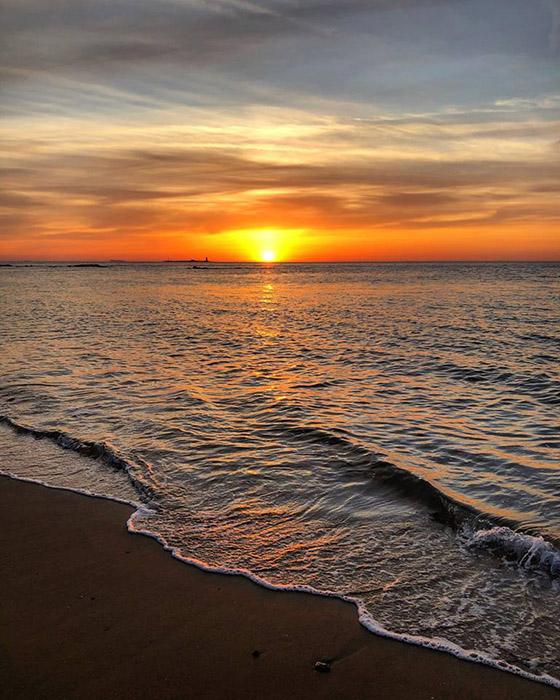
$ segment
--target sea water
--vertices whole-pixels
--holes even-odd
[[[63,264],[0,268],[0,337],[2,356],[0,391],[0,471],[139,505],[129,527],[155,535],[181,557],[221,571],[242,571],[265,584],[328,592],[356,600],[363,623],[377,631],[493,661],[552,682],[560,677],[559,603],[560,599],[560,370],[560,264],[206,264],[203,269],[171,263],[76,267]]]

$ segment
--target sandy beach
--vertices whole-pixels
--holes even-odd
[[[558,697],[555,689],[438,652],[377,637],[360,627],[354,606],[339,601],[306,594],[274,592],[261,588],[244,578],[207,573],[173,559],[155,540],[128,533],[125,524],[132,508],[116,503],[1,477],[0,482],[2,600],[1,621],[0,696],[11,699],[66,698],[338,698],[412,698],[416,700],[471,699],[536,700]],[[314,671],[316,661],[326,661],[331,665],[328,674]]]

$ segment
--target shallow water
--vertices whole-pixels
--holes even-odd
[[[0,425],[0,470],[126,500],[142,500],[150,507],[137,516],[138,526],[156,533],[187,556],[215,566],[246,569],[274,584],[307,585],[360,598],[373,618],[390,630],[451,641],[530,671],[560,677],[558,607],[560,588],[560,476],[559,264],[497,264],[209,266],[207,270],[171,265],[116,265],[105,268],[32,267],[0,269],[2,370],[0,413],[12,421]],[[81,454],[73,460],[54,443]],[[13,430],[17,425],[33,429],[31,435]]]

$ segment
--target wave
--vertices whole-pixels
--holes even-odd
[[[31,436],[37,439],[47,439],[55,443],[62,448],[101,462],[110,468],[125,472],[134,487],[144,499],[153,499],[156,495],[151,487],[139,473],[139,467],[144,467],[150,473],[151,469],[147,462],[138,459],[138,466],[119,455],[117,451],[103,442],[97,442],[75,438],[60,430],[37,429],[18,422],[8,416],[0,414],[0,424],[7,425],[17,433]]]
[[[316,426],[295,426],[287,425],[262,431],[266,434],[272,432],[283,435],[295,441],[334,447],[351,457],[358,468],[368,470],[371,479],[377,483],[388,487],[408,498],[419,502],[432,511],[434,519],[458,529],[466,520],[470,521],[474,518],[490,517],[442,490],[432,482],[387,460],[384,454],[375,452],[355,442],[343,431],[332,432]],[[506,522],[500,519],[500,523]]]
[[[548,573],[552,578],[560,578],[560,552],[549,542],[541,536],[534,536],[520,532],[516,532],[507,527],[498,526],[488,529],[478,530],[471,534],[466,541],[467,546],[478,549],[492,551],[513,561],[521,567],[528,570],[535,570]]]
[[[430,511],[434,520],[455,530],[461,542],[469,548],[486,551],[516,562],[522,569],[542,572],[554,578],[560,578],[560,551],[550,542],[541,536],[514,530],[517,523],[482,512],[442,491],[433,483],[386,460],[380,455],[373,453],[344,436],[313,426],[288,426],[274,429],[297,440],[341,448],[353,456],[355,464],[361,469],[368,468],[371,479],[380,485],[387,486],[404,497],[419,502]],[[18,433],[30,435],[37,439],[49,439],[62,448],[102,462],[111,468],[124,471],[144,502],[156,500],[157,494],[139,473],[141,467],[151,474],[151,466],[146,462],[137,458],[137,465],[125,459],[106,443],[77,439],[60,430],[39,429],[24,425],[5,415],[0,415],[0,424],[5,424]]]
[[[522,373],[509,371],[503,368],[491,366],[470,367],[450,362],[434,366],[431,370],[446,374],[455,380],[473,384],[493,385],[498,384],[511,387],[517,391],[524,392],[534,399],[542,403],[555,406],[560,404],[560,382],[544,372],[536,373]]]
[[[553,543],[546,540],[540,535],[519,531],[519,522],[482,511],[443,490],[429,480],[400,467],[385,459],[383,455],[374,453],[355,443],[347,437],[313,426],[288,426],[281,429],[282,433],[304,442],[336,447],[352,455],[357,466],[368,469],[371,479],[378,484],[386,486],[406,498],[419,502],[430,511],[434,520],[455,530],[463,544],[474,549],[481,549],[517,562],[522,569],[537,570],[554,578],[560,578],[560,552]]]
[[[338,592],[305,585],[284,585],[271,582],[246,569],[214,566],[187,556],[179,549],[170,545],[162,536],[146,527],[154,510],[151,504],[120,501],[131,504],[135,509],[127,524],[130,532],[154,538],[177,559],[204,570],[222,574],[241,575],[260,585],[273,590],[298,591],[344,600],[356,606],[360,623],[368,630],[380,636],[449,653],[459,658],[480,663],[555,687],[560,689],[560,681],[547,674],[536,674],[477,650],[464,648],[444,638],[432,638],[419,635],[391,631],[374,619],[361,599]],[[556,577],[560,575],[560,554],[552,545],[542,538],[515,532],[508,527],[495,527],[471,532],[467,544],[473,547],[495,552],[516,559],[522,568],[543,570]],[[457,505],[427,481],[376,457],[348,439],[318,428],[299,428],[294,433],[305,438],[344,446],[358,454],[366,455],[377,471],[376,477],[392,484],[417,497],[420,490],[429,495],[429,502],[436,498],[448,510],[459,509]],[[0,424],[5,424],[16,432],[54,441],[60,447],[103,462],[114,468],[125,470],[136,488],[147,496],[152,492],[133,475],[134,465],[126,460],[105,443],[77,439],[59,430],[42,430],[24,425],[7,416],[0,415]],[[100,496],[87,491],[62,487],[89,496]],[[26,481],[33,481],[48,486],[45,482],[29,479],[20,479]],[[456,518],[451,518],[450,524],[458,522]],[[17,475],[9,474],[13,478],[19,479]]]

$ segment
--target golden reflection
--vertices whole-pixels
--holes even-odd
[[[255,334],[261,338],[269,339],[273,339],[279,337],[279,332],[270,328],[262,326],[257,326],[255,329]]]
[[[272,283],[264,283],[261,289],[260,303],[264,305],[268,305],[273,304],[275,300],[274,297],[274,287]]]

